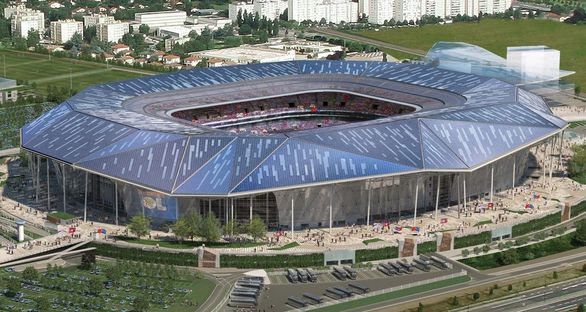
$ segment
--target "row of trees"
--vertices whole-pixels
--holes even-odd
[[[177,220],[171,227],[175,235],[180,241],[188,239],[192,240],[197,237],[201,238],[207,242],[214,242],[219,241],[222,235],[229,237],[236,235],[249,235],[255,242],[264,238],[267,232],[267,227],[263,220],[258,216],[254,216],[252,220],[247,224],[239,224],[233,220],[229,221],[223,226],[213,213],[209,213],[207,216],[203,217],[195,210],[191,209]],[[137,215],[132,217],[128,228],[130,232],[140,238],[150,233],[150,219],[142,215]]]

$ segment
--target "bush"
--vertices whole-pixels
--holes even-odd
[[[519,256],[516,249],[510,249],[497,254],[497,261],[502,265],[506,265],[515,264],[519,262]]]
[[[479,234],[470,235],[462,237],[456,237],[454,240],[454,248],[457,249],[473,246],[485,244],[489,244],[491,241],[492,236],[490,231],[485,231],[487,232],[477,233]]]
[[[392,247],[387,247],[376,249],[362,249],[356,250],[355,256],[356,262],[360,262],[373,261],[387,259],[398,258],[398,247],[394,246]]]
[[[530,240],[528,237],[520,237],[515,240],[515,245],[520,246],[527,244]]]
[[[498,245],[498,249],[501,250],[505,249],[506,245],[502,242],[501,241]]]
[[[480,294],[477,292],[476,291],[473,295],[473,300],[476,301],[479,299],[480,299]]]
[[[489,245],[485,245],[482,247],[482,251],[485,253],[488,253],[491,249]]]
[[[586,201],[583,201],[578,204],[571,207],[571,214],[570,214],[572,218],[586,212]]]
[[[159,251],[153,251],[134,248],[125,248],[107,244],[91,242],[88,247],[96,247],[96,255],[113,258],[137,261],[142,262],[164,264],[186,266],[198,266],[198,259],[197,254],[191,253],[175,253]]]
[[[451,304],[454,306],[458,306],[460,305],[459,300],[457,296],[454,296],[452,299]]]
[[[507,291],[512,291],[513,289],[513,288],[512,284],[509,284],[507,289],[509,290]]]
[[[313,253],[315,254],[293,255],[257,255],[247,256],[223,254],[220,257],[220,266],[223,267],[250,268],[273,268],[296,267],[310,267],[323,266],[324,262],[324,255],[321,253]]]
[[[554,280],[555,279],[558,279],[559,277],[558,272],[556,271],[554,271],[552,276]]]
[[[463,249],[461,252],[463,257],[468,257],[468,256],[470,253],[468,249]]]
[[[482,249],[479,247],[474,247],[473,252],[477,255],[481,253]]]
[[[586,263],[585,263],[582,268],[582,272],[586,272]]]
[[[424,242],[420,244],[417,245],[417,253],[419,254],[423,254],[432,253],[437,251],[437,246],[436,241],[427,241],[429,242]]]
[[[512,228],[512,236],[515,237],[540,230],[553,225],[557,224],[561,222],[561,211],[553,214],[543,217],[539,219],[532,220],[528,222],[515,225]]]

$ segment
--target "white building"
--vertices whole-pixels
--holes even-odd
[[[201,16],[197,17],[197,23],[200,24],[204,24],[210,27],[211,28],[222,28],[226,25],[230,24],[233,22],[228,18],[221,17],[215,16]]]
[[[320,21],[324,18],[327,23],[333,23],[337,24],[341,22],[356,22],[358,18],[358,3],[347,0],[289,0],[288,5],[288,19],[300,22],[305,20]]]
[[[270,20],[278,19],[281,13],[288,8],[288,0],[256,0],[253,5],[253,14],[259,13],[259,15],[262,19],[263,16]]]
[[[371,1],[373,0],[359,0],[358,3],[358,11],[359,15],[363,15],[370,16],[370,9]]]
[[[39,11],[31,10],[26,11],[18,12],[11,14],[11,31],[13,36],[27,38],[29,31],[36,31],[40,34],[44,34],[45,28],[44,13]]]
[[[129,23],[125,22],[115,21],[117,22],[103,23],[96,24],[96,28],[97,36],[100,41],[107,42],[117,42],[121,40],[124,35],[129,32]]]
[[[273,62],[290,61],[295,60],[295,51],[293,50],[282,51],[260,47],[250,46],[240,46],[242,47],[229,48],[225,49],[209,50],[198,52],[189,53],[191,57],[194,55],[202,58],[222,60],[223,63],[230,62],[241,64],[244,64],[256,62],[262,63]]]
[[[98,24],[112,23],[115,21],[113,16],[106,15],[102,14],[91,14],[93,15],[89,15],[83,16],[83,22],[85,27],[94,26]]]
[[[421,17],[425,11],[425,4],[426,6],[425,0],[399,0],[395,2],[395,21],[415,21]]]
[[[171,38],[182,38],[187,37],[193,30],[199,35],[206,28],[215,29],[203,24],[194,24],[196,25],[174,26],[159,27],[156,34],[160,37],[171,36]]]
[[[51,22],[50,27],[50,32],[51,38],[55,44],[62,44],[70,40],[75,33],[80,34],[83,38],[83,23],[73,20],[64,20],[62,21],[55,21]]]
[[[245,12],[249,13],[254,11],[254,6],[252,3],[242,2],[235,2],[237,3],[233,3],[229,4],[228,8],[229,14],[229,19],[236,22],[237,18],[238,12],[241,11],[243,15]]]
[[[394,11],[395,3],[394,5],[395,0],[368,0],[369,8],[367,11],[371,14],[367,14],[369,23],[378,24],[383,24],[385,20],[386,22],[394,18],[395,10]]]
[[[184,25],[187,16],[185,11],[174,10],[176,11],[163,11],[153,12],[135,13],[135,23],[139,25],[145,24],[149,26],[153,30],[159,27],[168,26],[175,26]]]

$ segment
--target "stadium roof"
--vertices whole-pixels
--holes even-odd
[[[237,195],[427,171],[470,171],[542,140],[558,132],[567,125],[564,121],[554,116],[542,98],[499,80],[439,69],[430,66],[379,62],[297,61],[192,70],[105,84],[88,88],[22,128],[22,147],[78,168],[150,189],[178,196],[214,196]],[[395,100],[404,98],[419,109],[414,113],[332,127],[270,135],[242,135],[191,124],[169,116],[172,110],[229,101],[241,93],[239,101],[255,96],[268,82],[272,94],[294,92],[294,85],[309,81],[319,91],[348,90],[358,93],[376,88],[378,96]]]

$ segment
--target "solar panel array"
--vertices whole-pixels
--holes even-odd
[[[185,195],[222,195],[284,188],[422,171],[474,169],[492,160],[550,136],[566,125],[564,121],[554,116],[540,97],[498,80],[421,65],[377,62],[299,61],[192,70],[100,85],[86,89],[24,127],[22,131],[23,146],[27,149],[97,173],[170,194]],[[455,96],[462,95],[466,100],[441,108],[424,110],[410,114],[339,126],[267,136],[239,135],[203,127],[194,127],[177,120],[160,118],[124,108],[123,102],[143,95],[205,86],[222,85],[238,82],[239,89],[247,81],[275,77],[291,77],[293,82],[309,76],[319,75],[349,82],[368,77],[380,80],[380,86],[391,88],[391,81],[406,83],[406,90],[413,85],[448,91]]]

